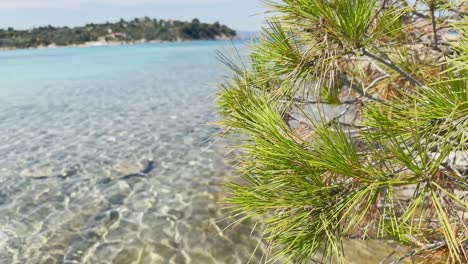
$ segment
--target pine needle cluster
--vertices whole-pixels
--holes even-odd
[[[468,28],[467,3],[463,1],[434,0],[283,0],[263,2],[271,9],[269,21],[258,41],[252,43],[247,65],[237,63],[222,57],[234,74],[220,87],[218,105],[226,135],[232,135],[232,148],[239,151],[234,161],[245,182],[228,186],[232,195],[227,201],[234,216],[244,219],[260,216],[265,226],[264,235],[270,246],[269,261],[307,263],[320,252],[324,263],[345,262],[344,239],[378,239],[400,244],[408,251],[392,262],[396,263],[409,259],[421,262],[468,263]]]

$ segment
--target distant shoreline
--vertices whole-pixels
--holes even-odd
[[[98,47],[121,46],[126,46],[142,44],[149,44],[172,43],[192,42],[209,41],[219,41],[240,40],[244,39],[236,37],[235,38],[225,37],[220,37],[215,39],[180,39],[171,41],[169,40],[153,40],[149,41],[145,40],[133,41],[92,41],[81,44],[63,45],[59,45],[53,44],[46,46],[40,46],[23,48],[13,47],[0,47],[0,52],[4,51],[25,50],[48,49],[71,48],[77,48]]]
[[[123,19],[119,21],[102,23],[90,23],[83,26],[70,27],[66,26],[60,27],[55,27],[50,25],[23,30],[16,30],[11,27],[4,29],[0,29],[0,50],[36,49],[41,48],[75,47],[114,46],[147,43],[176,42],[198,40],[218,40],[235,39],[237,35],[236,31],[218,22],[212,23],[203,23],[196,18],[191,21],[187,21],[156,19],[152,19],[148,17],[143,17],[127,21]]]

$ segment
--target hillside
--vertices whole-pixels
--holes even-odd
[[[125,43],[159,41],[205,40],[232,38],[236,37],[236,31],[228,27],[217,22],[212,24],[205,23],[201,23],[198,19],[194,19],[190,22],[171,20],[165,20],[151,19],[146,17],[141,19],[137,18],[130,21],[121,20],[115,23],[89,24],[79,27],[55,27],[51,26],[34,28],[30,30],[0,29],[0,48],[28,48],[54,46],[59,46],[82,45],[89,43]]]

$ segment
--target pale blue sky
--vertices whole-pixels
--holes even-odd
[[[190,20],[196,17],[205,22],[213,22],[218,21],[237,30],[255,31],[260,29],[263,20],[262,7],[258,0],[0,0],[0,27],[5,28],[9,26],[17,28],[27,28],[46,25],[63,26],[81,25],[92,22],[116,21],[122,18],[128,19],[136,17],[148,16],[153,18]]]

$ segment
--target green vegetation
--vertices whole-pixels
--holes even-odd
[[[318,256],[323,263],[345,263],[344,241],[356,239],[384,240],[395,246],[397,253],[391,254],[381,263],[396,263],[412,260],[416,263],[468,263],[468,58],[468,22],[466,1],[434,0],[407,1],[403,0],[280,0],[264,2],[274,11],[258,42],[253,43],[247,63],[223,55],[222,59],[233,71],[233,76],[221,86],[218,103],[222,117],[223,135],[231,135],[237,155],[234,162],[246,183],[228,185],[232,195],[228,200],[232,214],[240,220],[259,216],[265,226],[264,237],[269,243],[270,261],[306,263]]]
[[[228,27],[217,22],[213,24],[201,23],[197,18],[190,22],[186,22],[174,20],[163,20],[151,19],[146,17],[142,19],[137,18],[131,21],[126,21],[122,19],[118,23],[91,24],[81,27],[55,27],[51,26],[35,28],[30,30],[16,30],[12,28],[5,30],[0,30],[0,48],[25,48],[54,45],[61,46],[85,44],[87,42],[95,41],[120,42],[153,41],[202,40],[210,40],[218,38],[232,38],[236,37],[236,32]]]

